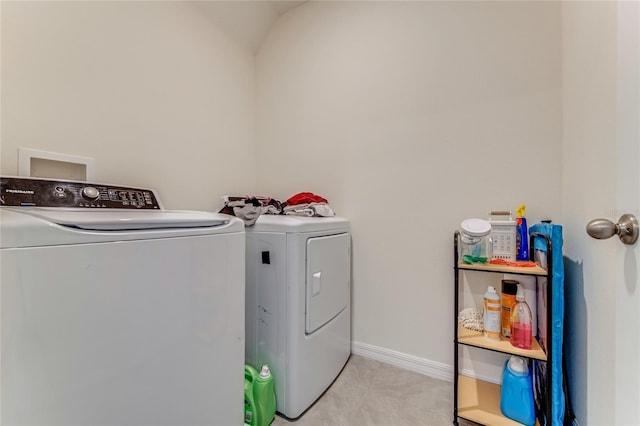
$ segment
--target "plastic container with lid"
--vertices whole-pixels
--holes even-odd
[[[490,234],[491,232],[491,224],[486,220],[473,218],[464,220],[461,224],[462,231],[460,241],[460,257],[463,262],[468,263],[486,263],[492,256],[492,246]]]

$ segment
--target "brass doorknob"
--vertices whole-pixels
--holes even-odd
[[[620,239],[624,244],[631,245],[637,241],[640,230],[637,218],[632,214],[625,214],[620,217],[618,223],[614,223],[606,219],[595,219],[589,222],[586,227],[587,233],[592,237],[598,239],[608,239],[614,235],[618,235]]]

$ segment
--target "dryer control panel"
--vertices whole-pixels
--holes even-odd
[[[161,210],[162,206],[153,190],[73,181],[54,180],[35,178],[9,177],[0,177],[0,205],[5,206],[32,207],[56,207],[102,209],[106,208],[129,209],[152,209]]]

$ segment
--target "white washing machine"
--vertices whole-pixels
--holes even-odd
[[[163,210],[153,190],[62,181],[1,177],[0,181],[1,353],[1,420],[3,425],[155,425],[243,425],[243,392],[245,233],[241,220],[213,213]]]
[[[350,355],[351,336],[350,301],[350,226],[346,219],[337,217],[325,218],[272,215],[261,215],[253,226],[246,229],[247,242],[246,273],[246,363],[256,366],[268,364],[273,372],[278,413],[290,418],[298,418],[331,385],[346,363]]]

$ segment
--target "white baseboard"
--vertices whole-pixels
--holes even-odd
[[[351,350],[353,354],[382,362],[414,372],[438,379],[453,382],[453,369],[451,365],[441,363],[411,355],[388,349],[379,347],[365,343],[352,341]]]
[[[372,345],[365,343],[353,341],[351,347],[351,352],[356,355],[382,362],[414,372],[445,381],[453,382],[453,365],[446,364],[407,354],[393,350]],[[460,374],[470,377],[498,384],[500,384],[499,378],[485,376],[476,374],[473,370],[464,369],[460,371]]]

